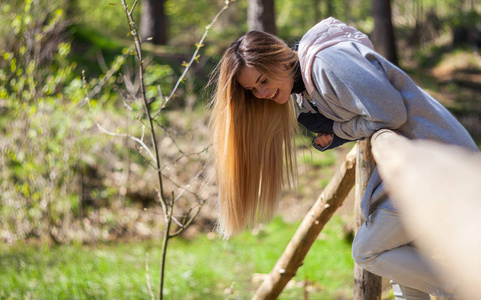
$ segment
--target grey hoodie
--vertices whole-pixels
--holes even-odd
[[[334,121],[333,130],[336,135],[344,139],[355,140],[369,137],[378,130],[385,128],[393,130],[410,139],[428,139],[464,147],[474,151],[480,151],[469,134],[447,109],[416,85],[408,75],[373,50],[365,35],[333,18],[328,18],[309,30],[301,40],[298,53],[304,82],[308,92],[298,98],[299,105],[309,110],[308,100],[313,102],[324,116]],[[392,207],[382,186],[382,181],[376,168],[371,177],[361,204],[362,210],[366,221],[375,204],[382,202],[386,207]]]

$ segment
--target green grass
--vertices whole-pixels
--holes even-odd
[[[306,151],[299,156],[299,159],[301,163],[305,163],[316,168],[322,168],[334,166],[336,163],[336,153],[333,151],[320,152],[316,150],[313,150],[308,152]]]
[[[159,277],[159,241],[118,243],[108,245],[82,246],[36,247],[32,246],[0,247],[0,299],[150,299],[146,278],[145,264],[147,252],[149,256],[149,275],[153,291],[157,296]],[[205,233],[190,241],[178,238],[171,241],[168,256],[165,295],[167,299],[226,299],[225,290],[234,282],[234,289],[230,299],[250,299],[259,283],[252,283],[253,273],[269,273],[297,228],[298,224],[287,224],[278,218],[256,234],[244,233],[228,241],[218,239],[210,240]],[[310,251],[294,279],[298,284],[304,280],[309,282],[311,299],[347,299],[352,296],[353,264],[350,253],[350,245],[346,241],[342,232],[342,220],[336,216],[326,227]],[[280,299],[302,299],[304,290],[299,284],[282,292]]]

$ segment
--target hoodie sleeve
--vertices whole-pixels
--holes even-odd
[[[393,87],[382,67],[374,55],[369,59],[363,56],[357,51],[352,52],[341,47],[333,46],[320,51],[316,56],[313,66],[312,76],[316,87],[326,104],[338,118],[333,125],[333,130],[335,134],[344,139],[355,140],[370,136],[376,131],[383,128],[396,129],[403,125],[407,120],[407,111],[401,94]]]

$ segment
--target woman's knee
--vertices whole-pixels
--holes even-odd
[[[352,249],[352,256],[355,262],[361,266],[374,263],[381,254],[403,244],[407,239],[404,231],[400,225],[398,214],[388,210],[382,209],[376,209],[370,217],[371,221],[369,225],[363,224],[359,229],[354,239]]]
[[[379,255],[384,251],[379,251],[375,250],[380,248],[372,243],[374,242],[369,238],[369,235],[364,234],[364,228],[360,228],[359,232],[357,234],[354,239],[352,246],[352,256],[354,261],[363,268],[368,269],[368,266],[374,263]]]
[[[369,242],[365,239],[364,239],[358,234],[355,238],[353,242],[352,249],[352,255],[353,259],[358,265],[362,266],[368,263],[376,255],[372,253],[372,249],[370,246]]]

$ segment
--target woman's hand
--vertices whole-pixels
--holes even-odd
[[[317,134],[317,136],[314,141],[314,144],[322,148],[323,148],[329,145],[332,141],[334,137],[334,133],[323,133],[321,132]]]

